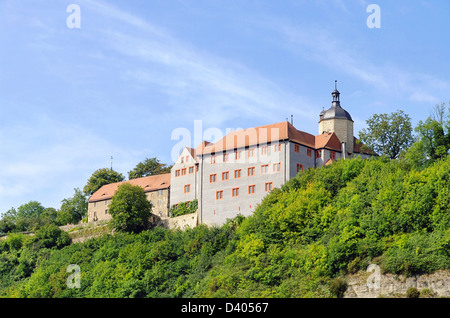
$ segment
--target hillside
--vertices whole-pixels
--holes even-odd
[[[237,217],[221,227],[209,228],[201,226],[183,232],[158,228],[136,234],[116,233],[78,243],[69,244],[63,232],[54,231],[49,234],[37,233],[34,239],[15,234],[0,244],[0,296],[7,297],[334,297],[341,294],[345,275],[365,270],[369,264],[378,264],[383,272],[408,276],[450,269],[450,155],[445,160],[438,161],[433,165],[420,171],[413,168],[401,160],[364,160],[354,159],[336,162],[329,166],[307,171],[291,180],[280,189],[274,189],[256,209],[254,215],[247,218]],[[81,270],[80,288],[67,289],[66,282],[69,275],[66,270],[69,264],[77,264]]]

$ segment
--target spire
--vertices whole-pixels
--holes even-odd
[[[340,107],[340,93],[337,89],[337,80],[335,80],[335,89],[332,93],[332,107]]]

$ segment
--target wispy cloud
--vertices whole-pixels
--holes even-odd
[[[245,116],[267,120],[272,120],[279,109],[279,105],[283,105],[287,114],[295,110],[308,118],[316,118],[316,110],[312,107],[308,107],[309,103],[300,96],[284,91],[277,84],[238,62],[211,54],[179,39],[160,27],[154,25],[132,14],[120,10],[109,4],[88,1],[88,5],[104,18],[113,19],[134,28],[134,32],[123,32],[116,29],[99,30],[102,39],[110,48],[124,56],[130,57],[139,61],[135,67],[129,66],[126,70],[122,70],[122,78],[131,81],[135,81],[137,85],[153,85],[159,88],[172,99],[172,104],[191,110],[188,120],[196,118],[203,118],[213,125],[220,126],[228,120]],[[305,105],[302,110],[297,109],[299,104]]]
[[[273,21],[265,26],[275,31],[285,39],[285,47],[306,59],[319,63],[331,69],[336,70],[343,74],[347,74],[367,84],[388,95],[399,95],[406,96],[412,101],[423,101],[432,103],[440,101],[440,97],[450,90],[450,83],[444,81],[427,74],[405,70],[400,66],[385,60],[382,64],[372,61],[373,57],[365,55],[347,44],[344,40],[337,37],[325,28],[315,28],[292,24],[285,21]]]

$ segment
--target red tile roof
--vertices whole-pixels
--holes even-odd
[[[336,134],[334,132],[332,133],[324,133],[320,135],[315,136],[315,148],[318,149],[325,148],[337,151],[341,151],[341,143],[338,138]]]
[[[125,183],[129,183],[133,185],[137,185],[141,186],[144,190],[144,192],[148,192],[163,189],[169,188],[170,184],[170,173],[166,173],[168,174],[163,174],[145,177],[130,180],[121,182],[104,185],[91,196],[88,202],[94,202],[106,200],[112,198],[114,194],[117,190],[120,185]]]
[[[341,151],[341,144],[335,133],[328,133],[316,136],[296,129],[291,123],[285,121],[279,123],[240,130],[230,133],[214,144],[205,141],[195,149],[196,155],[219,152],[223,152],[224,150],[228,150],[256,145],[285,140],[289,140],[314,149],[326,148],[338,151]]]

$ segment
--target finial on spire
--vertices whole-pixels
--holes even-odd
[[[333,101],[332,106],[333,107],[338,106],[340,102],[339,100],[339,96],[340,94],[338,90],[337,89],[337,80],[335,80],[335,89],[332,93],[332,98],[333,96],[332,103]]]

